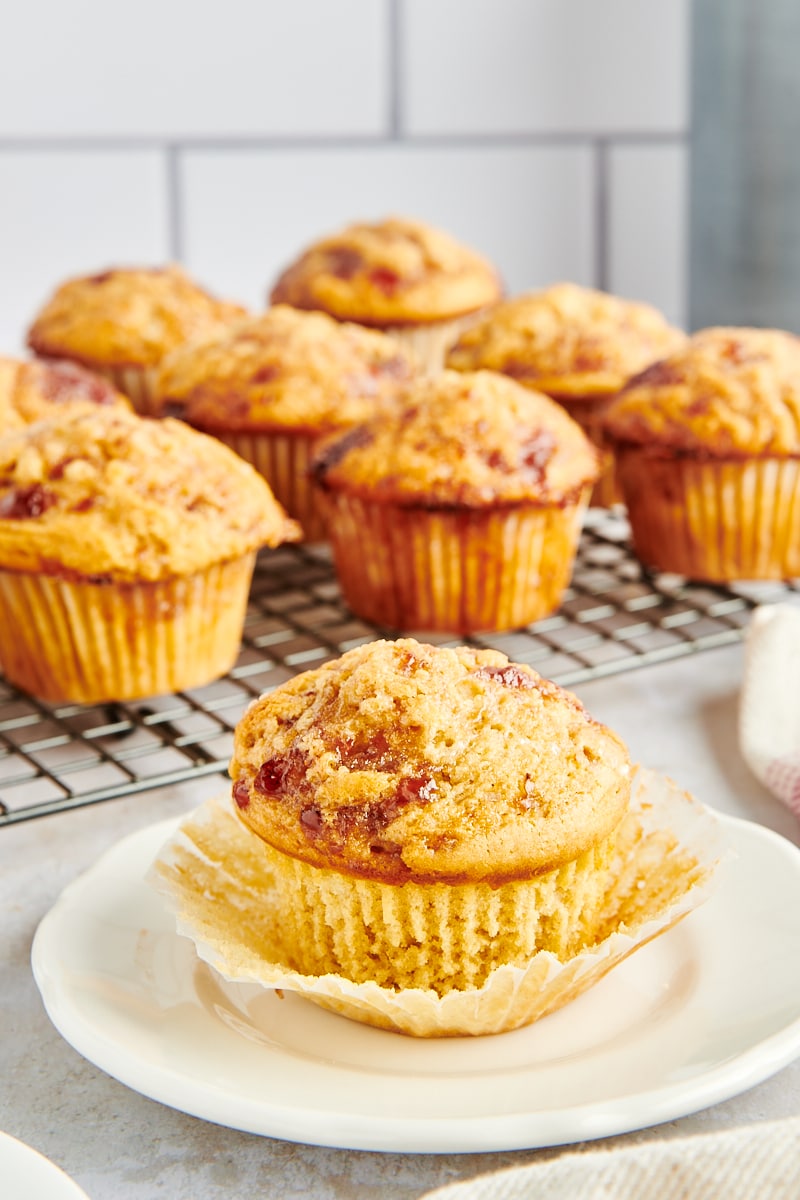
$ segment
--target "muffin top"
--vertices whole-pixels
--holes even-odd
[[[575,696],[492,650],[438,648],[406,639],[372,642],[293,679],[252,705],[237,727],[231,771],[235,804],[244,823],[273,847],[304,862],[386,882],[502,882],[533,877],[569,862],[607,836],[624,816],[630,795],[630,762],[621,739],[590,717]]]
[[[724,458],[757,455],[800,456],[800,338],[791,333],[775,330],[718,327],[700,330],[681,349],[630,380],[606,414],[606,429],[615,442],[647,445],[672,452]]]
[[[229,325],[246,315],[246,310],[237,305],[217,300],[201,288],[177,265],[148,269],[111,269],[98,274],[72,279],[61,285],[37,316],[28,334],[28,345],[38,354],[50,357],[69,357],[93,366],[151,366],[159,362],[166,352],[185,341],[223,333]]]
[[[324,314],[301,312],[282,304],[253,319],[241,323],[216,340],[179,347],[163,361],[154,383],[154,412],[178,417],[206,430],[266,430],[274,428],[324,432],[350,425],[371,415],[379,402],[393,395],[414,373],[414,364],[395,342],[383,334],[351,324],[340,324]]]
[[[311,470],[320,487],[354,493],[376,502],[434,508],[501,506],[517,504],[553,505],[572,502],[598,474],[597,453],[578,426],[561,407],[542,394],[528,390],[505,377],[487,371],[468,374],[446,371],[434,377],[417,380],[406,389],[401,401],[321,446]]]
[[[616,392],[629,377],[668,353],[686,337],[668,325],[663,316],[650,306],[564,282],[538,292],[522,295],[497,305],[468,328],[449,351],[446,366],[467,371],[482,368],[499,371],[552,396],[567,399],[592,398]]]
[[[298,308],[323,310],[338,319],[378,326],[428,323],[463,316],[498,300],[503,292],[496,271],[486,259],[445,233],[416,221],[393,217],[374,224],[357,223],[312,245],[280,276],[271,293],[272,303],[286,303]]]
[[[57,415],[63,406],[90,405],[115,405],[130,409],[130,403],[105,380],[74,363],[66,361],[23,361],[0,356],[0,436],[42,419]]]
[[[58,420],[43,421],[0,439],[0,563],[5,569],[40,572],[65,578],[119,583],[157,580],[201,571],[212,564],[234,559],[263,545],[273,545],[299,537],[299,527],[288,519],[261,476],[223,444],[178,422],[145,420],[123,409],[65,412]]]

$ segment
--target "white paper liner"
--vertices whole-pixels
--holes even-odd
[[[193,940],[199,957],[231,982],[257,983],[266,988],[294,991],[322,1006],[362,1022],[414,1036],[454,1036],[496,1033],[526,1025],[580,994],[641,945],[671,927],[707,898],[716,866],[726,851],[721,826],[712,813],[667,778],[640,767],[635,778],[631,811],[620,838],[621,851],[615,884],[609,896],[604,926],[609,932],[599,943],[563,963],[548,951],[536,954],[526,966],[502,966],[495,969],[481,988],[439,994],[427,989],[394,990],[371,982],[359,984],[337,975],[308,976],[293,970],[280,960],[280,913],[274,909],[271,876],[262,866],[259,841],[237,819],[228,794],[212,799],[188,816],[158,854],[148,877],[175,915],[178,933]]]

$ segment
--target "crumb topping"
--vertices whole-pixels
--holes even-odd
[[[22,428],[36,421],[57,415],[63,406],[91,405],[114,405],[130,409],[130,403],[105,380],[76,364],[68,361],[24,361],[0,357],[0,435]]]
[[[439,507],[527,503],[558,504],[570,501],[598,475],[597,454],[577,424],[553,401],[490,371],[471,374],[444,372],[437,376],[418,380],[406,389],[401,402],[376,415],[374,419],[322,444],[312,469],[319,486],[365,495],[373,501]]]
[[[669,449],[673,452],[723,458],[758,455],[800,456],[800,337],[780,330],[722,327],[700,330],[689,340],[684,349],[655,364],[631,380],[606,413],[606,430],[614,441]]]
[[[570,400],[616,393],[629,377],[682,343],[685,335],[668,325],[664,317],[652,307],[567,282],[502,302],[484,314],[463,333],[447,355],[447,367],[468,372],[481,368],[498,371],[549,395]]]
[[[40,422],[0,439],[0,565],[7,570],[33,571],[100,582],[137,582],[193,573],[214,563],[234,559],[256,548],[298,538],[299,527],[288,519],[261,476],[224,445],[176,421],[150,421],[120,408],[69,411],[57,420]]]
[[[325,433],[367,419],[384,400],[391,399],[415,373],[414,363],[395,341],[380,333],[350,324],[341,324],[320,313],[301,312],[281,304],[257,318],[241,323],[225,336],[199,344],[189,344],[174,351],[163,361],[154,385],[156,413],[176,416],[199,428],[210,430],[266,430],[276,428]]]
[[[440,648],[405,640],[373,642],[295,678],[253,704],[237,727],[231,768],[235,806],[245,824],[275,848],[312,864],[394,882],[431,880],[503,882],[539,874],[571,860],[616,828],[628,805],[630,765],[625,747],[616,735],[592,719],[574,696],[496,651]]]
[[[383,221],[353,225],[312,245],[279,277],[271,293],[272,303],[287,303],[297,308],[322,310],[339,319],[378,326],[424,323],[456,318],[498,301],[502,291],[496,271],[485,258],[438,229],[410,219],[390,218]]]
[[[216,299],[198,285],[177,265],[156,268],[118,268],[69,280],[60,286],[38,314],[28,334],[28,344],[39,356],[72,358],[89,366],[151,366],[159,362],[166,352],[185,341],[222,334],[230,325],[246,316],[246,310],[238,305]]]

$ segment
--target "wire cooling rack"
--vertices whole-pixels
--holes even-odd
[[[255,572],[240,655],[231,673],[211,684],[191,691],[134,702],[86,706],[45,704],[12,688],[0,676],[0,826],[226,770],[232,748],[232,731],[249,701],[299,672],[317,666],[361,643],[396,632],[367,624],[353,616],[342,602],[326,546],[286,547],[261,555]],[[542,675],[567,685],[690,654],[738,640],[755,604],[790,599],[800,603],[800,581],[716,586],[689,584],[680,577],[648,573],[631,554],[627,521],[619,511],[591,510],[587,517],[571,584],[557,613],[522,630],[462,639],[416,631],[408,632],[438,644],[467,643],[502,650],[513,660],[532,664]]]

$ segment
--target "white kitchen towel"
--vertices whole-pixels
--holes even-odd
[[[800,1117],[761,1123],[729,1131],[641,1143],[625,1147],[572,1152],[550,1160],[476,1177],[429,1192],[423,1200],[518,1200],[796,1200],[800,1192]]]
[[[746,639],[744,672],[740,705],[740,741],[743,755],[754,774],[800,818],[800,607],[779,604],[759,607],[753,615]]]

